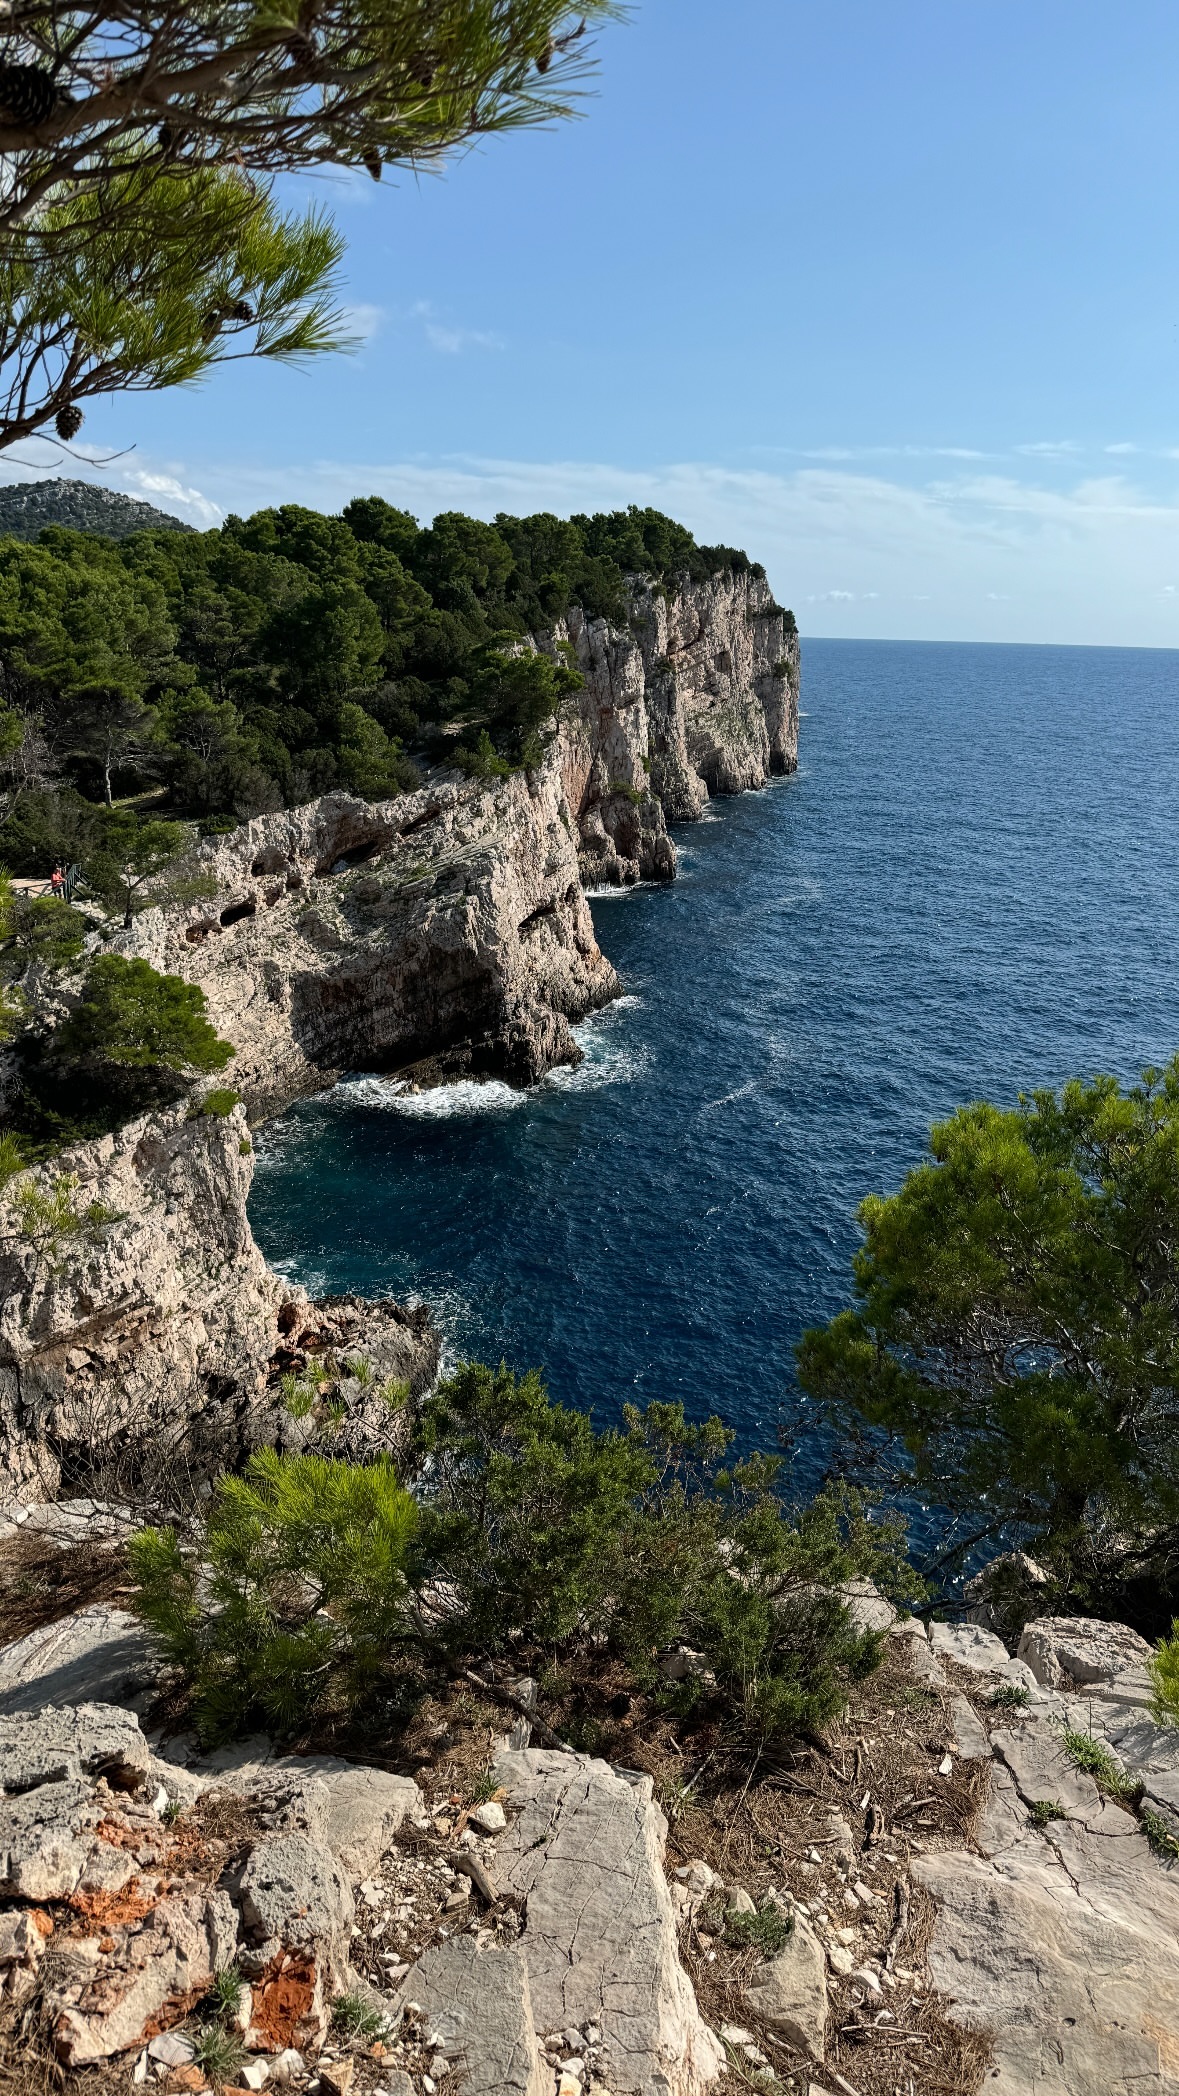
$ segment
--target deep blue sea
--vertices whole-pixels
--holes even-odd
[[[552,1393],[609,1419],[623,1401],[682,1396],[691,1412],[721,1411],[749,1443],[771,1444],[792,1388],[792,1342],[847,1300],[857,1203],[869,1190],[891,1190],[921,1153],[928,1123],[974,1095],[1010,1102],[1021,1089],[1109,1069],[1126,1076],[1179,1050],[1179,653],[1037,647],[804,641],[800,771],[761,792],[711,804],[703,822],[679,830],[680,880],[592,902],[599,938],[627,987],[623,1001],[578,1030],[587,1060],[526,1095],[470,1083],[406,1099],[378,1079],[353,1079],[261,1131],[251,1211],[258,1239],[273,1264],[312,1290],[421,1295],[435,1307],[450,1352],[544,1367]]]

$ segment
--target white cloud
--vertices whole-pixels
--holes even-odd
[[[119,478],[123,484],[123,491],[151,501],[164,509],[181,512],[183,521],[194,522],[206,529],[221,523],[223,511],[198,489],[184,486],[174,475],[140,468],[124,468],[119,470]]]
[[[438,318],[429,301],[418,301],[411,310],[411,316],[420,322],[426,338],[432,347],[444,354],[457,355],[468,349],[501,350],[505,347],[502,337],[494,333],[447,324]]]
[[[373,339],[378,332],[386,317],[384,309],[376,304],[360,302],[345,306],[341,311],[346,333],[365,343]]]
[[[1022,456],[1051,458],[1056,457],[1067,457],[1077,454],[1081,448],[1075,441],[1042,441],[1015,445],[1015,451]]]

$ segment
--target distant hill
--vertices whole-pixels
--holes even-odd
[[[0,487],[0,534],[34,541],[45,526],[56,525],[121,539],[134,532],[151,528],[190,532],[195,528],[141,500],[80,480],[64,478]]]

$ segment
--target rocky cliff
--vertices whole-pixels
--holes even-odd
[[[494,1074],[523,1085],[579,1055],[569,1025],[618,993],[617,977],[597,946],[582,883],[672,878],[676,859],[666,823],[696,818],[710,795],[756,787],[797,764],[799,644],[762,578],[720,575],[667,596],[653,587],[637,590],[626,631],[573,612],[542,644],[572,653],[584,677],[538,770],[489,784],[443,775],[419,791],[373,806],[338,794],[204,842],[191,864],[207,900],[149,911],[107,945],[200,984],[217,1027],[236,1047],[232,1076],[255,1120],[355,1069],[407,1071],[418,1077]]]
[[[629,626],[623,630],[573,611],[552,636],[552,647],[567,646],[585,682],[562,727],[558,748],[565,794],[578,826],[583,877],[593,883],[672,878],[676,860],[666,824],[695,820],[709,796],[753,789],[796,768],[800,663],[798,635],[762,577],[724,573],[668,594],[656,584],[635,589]]]
[[[277,1390],[280,1372],[297,1369],[309,1353],[363,1351],[379,1377],[394,1376],[420,1391],[435,1372],[438,1346],[426,1315],[391,1304],[315,1303],[269,1270],[252,1236],[246,1210],[254,1156],[242,1106],[227,1114],[190,1117],[184,1107],[135,1119],[112,1136],[68,1150],[51,1166],[16,1182],[0,1206],[0,1502],[35,1503],[72,1488],[137,1498],[143,1485],[172,1495],[188,1476],[236,1462],[254,1445],[284,1441],[291,1429]],[[341,1391],[361,1426],[367,1402],[358,1386]]]
[[[208,841],[194,857],[194,870],[215,892],[204,901],[149,911],[108,945],[201,985],[216,1027],[236,1046],[231,1075],[255,1119],[280,1110],[297,1095],[328,1086],[345,1070],[420,1070],[422,1075],[497,1074],[521,1085],[536,1081],[550,1066],[578,1059],[569,1024],[617,994],[617,977],[598,947],[578,876],[576,851],[557,770],[550,764],[540,776],[519,774],[490,786],[450,779],[378,805],[337,796],[248,823],[227,838]]]
[[[488,783],[441,774],[416,791],[376,805],[338,794],[202,842],[189,863],[191,900],[149,910],[102,945],[200,985],[214,1025],[236,1048],[228,1077],[255,1121],[354,1070],[399,1072],[411,1083],[469,1074],[532,1084],[554,1065],[579,1059],[571,1025],[619,993],[618,978],[597,945],[582,882],[672,878],[676,861],[666,822],[696,817],[710,794],[757,786],[797,762],[798,640],[760,577],[728,574],[678,589],[637,588],[626,630],[575,613],[540,644],[572,653],[585,676],[537,770]],[[197,1441],[224,1459],[259,1435],[283,1317],[300,1298],[266,1269],[245,1216],[251,1166],[245,1114],[188,1120],[183,1108],[134,1122],[103,1142],[79,1145],[39,1179],[48,1199],[65,1174],[77,1180],[74,1205],[97,1201],[118,1219],[62,1238],[52,1253],[22,1226],[10,1199],[0,1221],[0,1497],[34,1501],[94,1468],[86,1450],[158,1435],[161,1420],[201,1422]],[[429,1345],[422,1332],[406,1336],[405,1373],[420,1379]]]

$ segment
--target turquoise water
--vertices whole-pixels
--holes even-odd
[[[846,1299],[856,1203],[871,1189],[891,1189],[920,1154],[928,1121],[978,1093],[1012,1101],[1020,1088],[1108,1068],[1126,1076],[1179,1050],[1179,653],[812,641],[804,644],[802,758],[797,777],[710,807],[705,820],[678,832],[682,879],[592,903],[599,937],[627,986],[624,1001],[579,1030],[587,1060],[528,1095],[468,1084],[405,1100],[379,1079],[356,1078],[262,1130],[251,1211],[258,1239],[275,1265],[312,1289],[422,1295],[435,1306],[449,1350],[544,1367],[554,1394],[609,1418],[624,1400],[682,1396],[692,1413],[721,1410],[747,1442],[771,1442],[792,1389],[792,1341]]]

